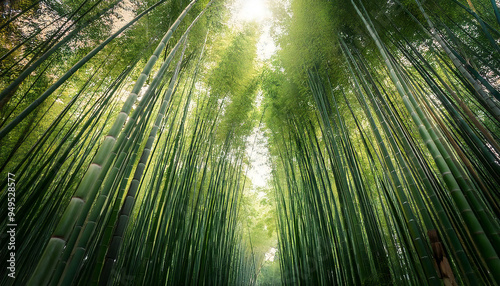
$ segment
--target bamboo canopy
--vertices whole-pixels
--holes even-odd
[[[21,0],[2,3],[0,7],[0,258],[2,262],[0,285],[490,285],[500,285],[500,9],[495,0],[335,0],[183,0]]]

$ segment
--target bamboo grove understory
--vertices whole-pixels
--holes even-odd
[[[272,13],[264,22],[249,21],[236,24],[231,13],[239,0],[23,0],[5,1],[0,8],[0,207],[1,285],[500,285],[500,13],[495,0],[286,0],[264,1]],[[252,175],[256,146],[264,146],[267,153],[261,156],[271,171],[265,187],[257,187]],[[266,34],[277,46],[272,55],[262,58],[262,39]],[[269,260],[270,247],[277,251]]]

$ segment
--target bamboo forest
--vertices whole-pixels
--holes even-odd
[[[500,285],[500,2],[496,0],[1,0],[0,11],[0,285],[58,286],[75,285],[443,285]]]

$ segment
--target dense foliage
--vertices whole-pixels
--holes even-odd
[[[268,0],[273,16],[264,23],[252,22],[235,25],[229,12],[233,1],[211,0],[173,1],[163,0],[22,0],[2,3],[0,25],[0,191],[1,235],[2,285],[443,285],[500,285],[500,46],[500,12],[495,1],[461,0],[399,0],[377,1],[355,0]],[[251,176],[256,161],[268,161],[272,171],[266,186],[258,186]],[[269,59],[259,60],[259,44],[268,29],[278,49]],[[14,249],[12,243],[11,229],[15,229]]]

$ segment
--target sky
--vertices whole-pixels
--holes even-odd
[[[276,52],[277,48],[270,34],[272,15],[268,5],[270,0],[235,0],[230,8],[231,12],[230,23],[237,26],[252,21],[259,23],[262,30],[261,36],[257,43],[257,60],[263,62],[267,60]],[[269,152],[267,148],[267,142],[262,130],[257,127],[247,141],[248,145],[247,151],[250,161],[250,168],[247,174],[252,182],[254,188],[263,187],[267,187],[270,176],[271,169],[268,162]],[[255,105],[259,106],[262,99],[261,93],[256,99]]]
[[[248,145],[247,150],[247,154],[250,160],[250,168],[248,171],[247,175],[250,179],[254,188],[261,187],[265,187],[268,185],[271,174],[271,168],[268,161],[269,153],[267,146],[267,142],[262,130],[260,128],[256,127],[251,135],[247,140]]]
[[[253,21],[262,22],[272,17],[272,14],[268,6],[268,0],[235,0],[233,7],[233,17],[240,21]]]
[[[269,8],[269,0],[234,0],[234,1],[230,8],[231,12],[231,16],[230,23],[234,25],[241,25],[246,22],[256,22],[260,24],[262,31],[261,36],[257,44],[257,48],[258,60],[263,61],[268,59],[276,52],[277,48],[270,34],[271,22],[273,16],[271,11]]]
[[[261,36],[257,44],[257,60],[262,63],[269,59],[277,50],[277,48],[270,34],[272,15],[267,2],[273,0],[235,0],[231,8],[230,6],[232,16],[230,21],[237,26],[249,21],[255,21],[260,24],[262,31]],[[261,123],[259,126],[255,127],[252,133],[247,139],[247,154],[250,163],[247,175],[252,183],[252,191],[258,191],[257,188],[268,188],[270,183],[271,173],[271,168],[268,160],[269,156],[269,151],[267,147],[267,141]],[[265,261],[273,261],[277,251],[277,245],[270,245],[268,250],[265,254]],[[263,98],[261,92],[256,96],[255,105],[258,109]],[[264,192],[259,192],[258,197],[261,198],[267,194]]]

